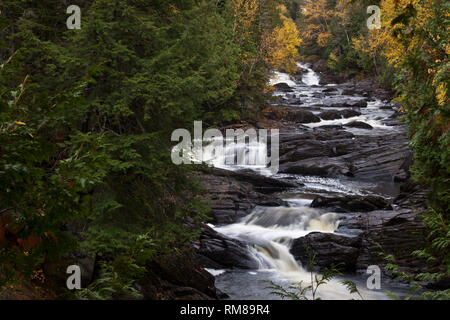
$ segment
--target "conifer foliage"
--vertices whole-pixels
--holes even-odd
[[[99,279],[78,297],[115,298],[135,296],[133,282],[146,274],[146,263],[165,255],[183,251],[196,232],[195,226],[206,217],[207,207],[197,199],[198,183],[187,177],[190,168],[174,166],[170,160],[171,132],[178,128],[192,128],[193,120],[202,120],[209,125],[227,123],[251,112],[245,108],[247,101],[261,101],[272,66],[292,63],[299,42],[295,25],[285,16],[279,0],[254,1],[134,0],[80,0],[75,2],[81,9],[81,30],[67,30],[67,2],[56,0],[4,0],[0,5],[0,186],[0,286],[9,284],[18,277],[28,279],[38,272],[43,274],[43,281],[65,276],[65,269],[77,251],[97,259]],[[290,35],[289,44],[279,37],[280,31]],[[63,292],[65,281],[56,283]]]

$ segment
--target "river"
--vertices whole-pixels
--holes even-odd
[[[260,267],[255,270],[226,269],[220,270],[207,269],[216,277],[216,287],[228,294],[230,299],[280,299],[276,296],[271,294],[265,281],[269,280],[286,287],[293,283],[302,282],[304,286],[309,285],[312,274],[304,268],[307,261],[296,261],[289,250],[293,240],[314,231],[335,233],[339,225],[339,214],[309,207],[312,201],[312,195],[319,195],[325,193],[366,195],[373,194],[392,197],[398,194],[398,184],[391,181],[368,181],[345,178],[328,178],[306,175],[278,174],[274,177],[293,179],[305,185],[299,190],[292,190],[276,195],[289,203],[289,207],[257,207],[246,217],[234,224],[217,226],[211,225],[215,230],[230,237],[250,243],[249,250]],[[356,95],[345,95],[340,87],[334,83],[320,84],[320,76],[306,64],[299,63],[299,67],[308,70],[302,76],[301,81],[293,79],[287,74],[275,72],[270,84],[285,83],[292,88],[292,92],[275,92],[274,96],[285,98],[293,96],[302,97],[302,105],[292,107],[305,108],[346,100],[367,101],[367,108],[361,108],[361,115],[345,119],[325,120],[314,123],[304,124],[311,128],[327,125],[342,125],[354,121],[362,121],[372,126],[373,130],[365,130],[358,128],[346,128],[355,135],[379,135],[401,129],[383,124],[382,120],[393,114],[392,110],[379,108],[389,103],[388,102]],[[392,290],[402,294],[404,287],[386,280],[382,290],[369,290],[366,285],[367,274],[358,273],[336,278],[319,288],[318,296],[323,299],[359,299],[358,295],[349,293],[340,281],[344,279],[351,280],[356,283],[361,294],[366,299],[387,299],[386,290]],[[214,165],[234,171],[237,167],[220,165],[223,161],[217,160]],[[259,152],[266,153],[265,146],[261,145]],[[245,146],[233,146],[233,148],[245,148]],[[337,90],[328,90],[333,87]]]

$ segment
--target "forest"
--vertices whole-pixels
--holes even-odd
[[[202,120],[204,128],[279,127],[283,122],[274,123],[274,108],[281,104],[275,97],[281,86],[270,84],[275,71],[296,78],[306,72],[298,63],[305,63],[330,82],[341,78],[358,83],[368,79],[388,93],[389,103],[400,106],[398,110],[413,158],[402,183],[425,193],[426,203],[420,214],[420,224],[424,229],[424,238],[411,254],[420,261],[420,272],[409,272],[414,267],[402,268],[391,251],[385,252],[389,259],[382,265],[403,280],[421,287],[417,299],[449,299],[450,276],[450,194],[450,100],[450,45],[449,40],[450,2],[436,0],[73,0],[1,0],[0,10],[0,299],[187,299],[220,298],[212,277],[198,258],[197,246],[205,239],[206,225],[220,224],[211,213],[215,205],[206,195],[211,193],[207,184],[212,169],[204,165],[175,165],[171,159],[171,133],[180,127],[192,130],[194,121]],[[69,265],[81,265],[81,289],[71,291],[66,285]],[[79,28],[68,29],[69,5],[79,6],[81,14]],[[380,7],[380,26],[368,29],[368,6]],[[257,180],[252,174],[238,171],[246,182]],[[229,173],[220,172],[218,182],[228,181]]]

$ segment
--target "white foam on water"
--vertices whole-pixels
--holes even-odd
[[[225,270],[217,269],[205,268],[205,270],[211,274],[211,275],[216,276],[220,275],[226,272]]]
[[[303,75],[302,78],[302,82],[303,82],[307,85],[311,86],[315,85],[319,85],[320,79],[319,75],[310,68],[309,65],[301,63],[297,63],[297,65],[301,68],[306,69],[308,72]]]
[[[387,126],[380,121],[382,120],[374,119],[369,119],[367,115],[361,114],[363,115],[347,118],[336,119],[330,120],[323,120],[322,118],[320,122],[303,124],[311,128],[313,128],[322,126],[327,125],[338,125],[342,126],[354,121],[357,121],[366,123],[370,125],[374,128],[381,129],[388,129],[392,130],[392,128],[393,127]]]
[[[283,199],[283,200],[288,202],[291,206],[298,207],[309,207],[313,200],[311,199],[293,199],[285,198],[287,199]]]
[[[328,232],[334,232],[338,226],[337,215],[333,213],[323,213],[316,209],[303,207],[295,208],[278,207],[276,208],[257,208],[250,215],[239,222],[231,225],[215,228],[218,231],[231,237],[243,240],[252,245],[249,250],[251,255],[259,262],[259,272],[271,272],[271,278],[283,283],[287,286],[301,282],[303,287],[308,286],[311,281],[311,273],[303,268],[290,252],[291,240],[304,236],[313,231]],[[338,279],[333,279],[319,288],[316,295],[324,299],[355,299],[360,297],[355,294],[350,294]],[[368,297],[385,298],[384,293],[368,292],[362,288],[358,288]],[[248,274],[257,275],[255,271]],[[313,273],[313,277],[321,275]]]
[[[213,146],[214,141],[210,141],[207,143],[202,142],[203,144],[202,152],[201,156],[193,152],[187,152],[187,157],[193,162],[203,162],[210,166],[225,169],[230,171],[234,171],[244,169],[250,169],[257,172],[262,175],[267,176],[271,176],[274,174],[267,165],[269,161],[267,143],[263,143],[260,139],[250,142],[230,142],[228,143],[226,139],[223,139],[223,147],[219,153]],[[239,160],[237,159],[242,154],[242,158]],[[179,149],[174,149],[177,151],[181,150],[181,146]]]
[[[269,81],[269,84],[272,86],[276,84],[283,83],[285,83],[291,87],[294,87],[298,85],[293,81],[289,75],[289,74],[276,71],[272,73],[274,74],[273,75]]]
[[[248,216],[238,223],[215,228],[215,230],[228,236],[245,241],[251,245],[250,253],[259,263],[259,271],[266,271],[270,270],[276,272],[280,279],[295,281],[304,281],[310,278],[310,273],[304,270],[302,266],[295,259],[289,250],[293,239],[302,237],[313,231],[330,232],[334,232],[338,225],[337,216],[335,213],[324,213],[314,208],[300,207],[293,208],[285,207],[276,207],[274,208],[257,208]]]

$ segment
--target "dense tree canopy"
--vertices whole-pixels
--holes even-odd
[[[295,25],[285,14],[281,1],[196,1],[190,0],[168,1],[118,0],[77,1],[82,13],[81,30],[67,30],[67,2],[52,0],[15,0],[1,2],[0,94],[0,284],[7,283],[19,275],[26,277],[40,272],[49,277],[55,264],[59,276],[65,276],[62,261],[70,260],[74,251],[80,250],[98,258],[102,267],[102,277],[113,290],[102,292],[105,297],[129,297],[136,294],[130,284],[145,273],[145,262],[170,252],[182,250],[196,232],[191,226],[205,219],[205,206],[194,197],[199,188],[187,175],[188,168],[177,167],[170,162],[170,133],[177,128],[191,128],[194,120],[202,119],[207,125],[224,124],[253,112],[244,106],[260,103],[272,67],[284,65],[289,69],[297,53],[298,37]],[[88,291],[81,294],[86,297],[100,294]]]

